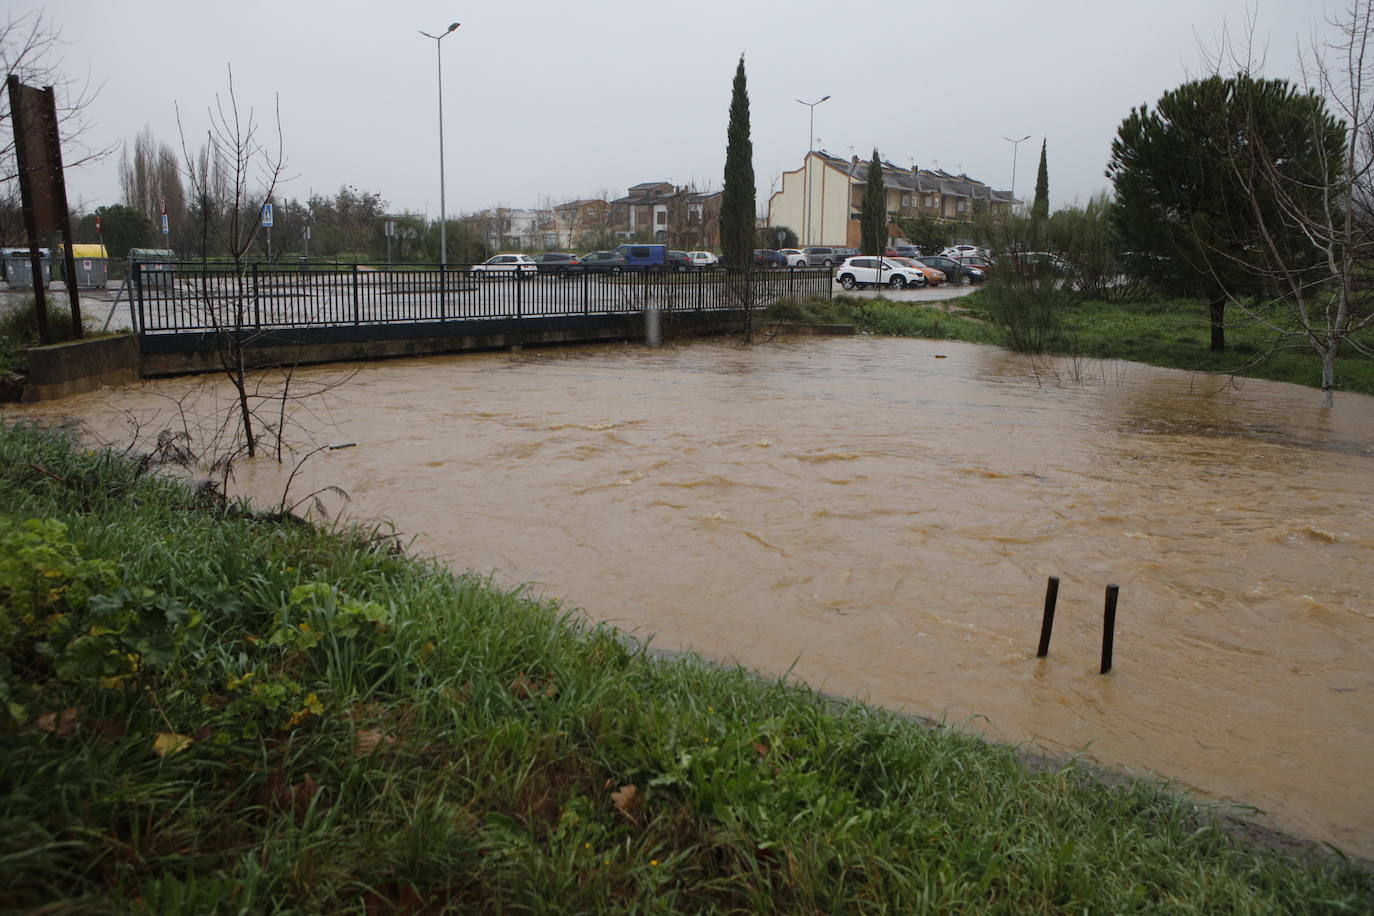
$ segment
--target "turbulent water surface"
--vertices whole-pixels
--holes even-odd
[[[294,408],[294,441],[357,445],[314,456],[291,487],[292,499],[326,483],[345,489],[353,517],[389,519],[421,549],[508,583],[526,583],[666,645],[798,676],[823,689],[951,720],[1000,738],[1168,775],[1215,796],[1260,806],[1280,826],[1374,856],[1374,502],[1374,399],[1349,394],[1323,413],[1315,391],[1274,383],[1225,380],[1125,363],[1036,362],[985,346],[858,337],[775,342],[745,349],[717,342],[654,350],[623,346],[361,364],[337,389]],[[164,380],[10,413],[83,419],[94,436],[122,443],[134,416],[143,434],[181,423],[173,397],[206,411],[224,393],[205,380]],[[272,462],[239,463],[236,485],[264,502],[280,501],[286,473]],[[1115,670],[1097,674],[1104,587],[1120,584]],[[1034,659],[1046,578],[1062,577],[1056,632],[1048,659]],[[345,370],[333,366],[298,372],[296,389],[340,379]]]

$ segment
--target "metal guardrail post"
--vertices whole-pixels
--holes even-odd
[[[352,299],[353,323],[356,325],[360,324],[359,271],[356,263],[352,265]]]
[[[525,282],[523,273],[517,265],[514,277],[516,285],[516,316],[518,320],[523,317],[523,290]]]
[[[135,297],[137,301],[136,310],[136,317],[132,314],[135,308],[134,301],[131,299],[131,316],[135,321],[135,328],[139,333],[143,333],[146,327],[141,265],[135,264],[133,268]]]
[[[259,280],[258,273],[258,264],[255,262],[252,267],[253,304],[254,324],[255,328],[261,328]]]

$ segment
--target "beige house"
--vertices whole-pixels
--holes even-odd
[[[846,160],[821,151],[812,151],[799,169],[783,173],[782,186],[769,200],[769,226],[786,226],[796,231],[802,245],[858,246],[860,235],[858,218],[868,177],[869,163],[856,157]],[[903,168],[883,161],[883,185],[889,218],[925,216],[949,220],[972,220],[975,215],[984,212],[1007,212],[1020,203],[1009,191],[1000,191],[966,175],[954,175],[938,169]]]
[[[719,246],[718,222],[721,196],[720,192],[702,192],[688,186],[677,187],[670,182],[645,182],[629,188],[626,196],[610,202],[612,228],[625,238],[648,239],[684,248],[706,248]]]
[[[557,246],[562,250],[571,250],[583,236],[609,229],[612,222],[612,208],[610,203],[604,200],[591,198],[575,200],[555,206],[553,212],[557,235]]]

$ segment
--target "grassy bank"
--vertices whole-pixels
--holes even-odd
[[[767,314],[769,320],[815,324],[852,324],[861,332],[884,335],[959,340],[980,343],[998,343],[997,331],[982,321],[944,310],[940,305],[892,301],[882,298],[836,296],[831,299],[784,300],[771,307]]]
[[[1311,351],[1300,348],[1269,353],[1273,332],[1254,322],[1242,322],[1238,313],[1231,318],[1236,323],[1227,329],[1227,351],[1219,354],[1210,351],[1210,333],[1204,304],[1194,300],[1158,300],[1140,303],[1114,304],[1099,301],[1075,302],[1058,311],[1059,326],[1051,341],[1049,354],[1135,361],[1163,367],[1267,379],[1314,387],[1320,386],[1320,364]],[[874,334],[960,340],[1001,345],[1004,339],[983,308],[982,292],[953,301],[957,309],[967,309],[967,317],[946,312],[941,305],[841,297],[830,301],[816,300],[781,304],[776,311],[779,319],[815,323],[847,323]],[[1336,362],[1337,391],[1374,394],[1374,361],[1350,351]]]
[[[1010,750],[859,705],[839,707],[812,692],[687,660],[660,662],[627,648],[618,634],[569,612],[406,557],[381,532],[327,531],[221,504],[99,453],[73,451],[52,435],[0,422],[0,716],[0,909],[75,912],[396,912],[537,910],[543,912],[1353,912],[1371,907],[1374,879],[1354,869],[1308,870],[1202,825],[1195,807],[1146,785],[1103,786],[1074,766],[1034,774]]]

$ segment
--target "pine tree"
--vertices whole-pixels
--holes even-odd
[[[865,191],[862,201],[860,218],[861,230],[861,246],[863,254],[881,256],[886,246],[887,215],[884,200],[882,164],[876,147],[869,165]]]
[[[1130,275],[1146,277],[1172,295],[1207,300],[1213,352],[1224,352],[1227,304],[1241,300],[1271,301],[1278,286],[1315,289],[1325,255],[1314,248],[1309,219],[1331,211],[1321,195],[1323,172],[1346,155],[1343,130],[1318,97],[1283,80],[1259,79],[1243,74],[1227,78],[1216,76],[1186,83],[1163,94],[1154,107],[1135,108],[1118,129],[1107,171],[1115,190],[1113,221]],[[1279,285],[1254,263],[1249,253],[1274,255],[1282,275]],[[1255,185],[1250,156],[1260,154],[1273,175]]]
[[[1042,147],[1036,181],[1035,193],[1031,213],[1032,219],[1043,219],[1048,217],[1049,212],[1048,183],[1046,141],[1042,139]]]
[[[743,55],[741,55],[734,79],[727,137],[727,146],[719,223],[723,260],[727,269],[743,270],[751,267],[755,230],[755,181],[752,160],[749,106]]]

